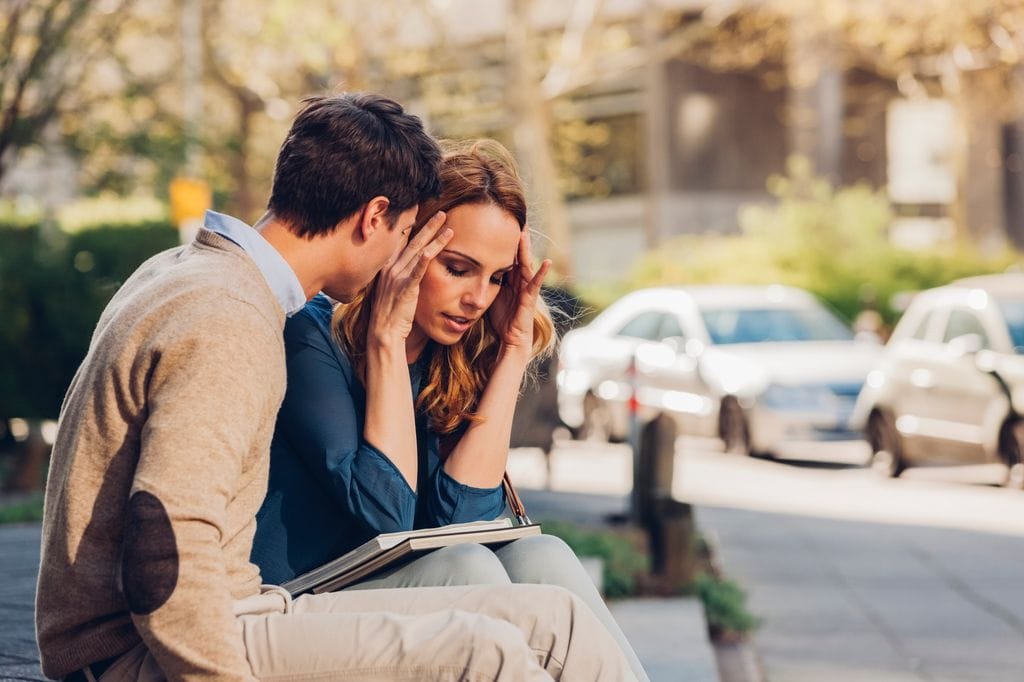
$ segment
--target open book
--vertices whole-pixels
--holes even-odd
[[[513,525],[511,519],[501,518],[491,521],[481,521],[379,535],[347,553],[282,585],[293,597],[311,591],[315,593],[330,592],[344,587],[397,562],[406,556],[460,543],[499,544],[541,533],[539,524]]]

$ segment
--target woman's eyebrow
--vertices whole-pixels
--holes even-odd
[[[440,253],[445,254],[455,255],[467,261],[479,268],[482,265],[478,261],[470,256],[455,250],[451,249],[445,249]]]
[[[478,268],[483,268],[479,261],[468,255],[453,249],[445,249],[440,253],[456,256],[470,262],[473,265]],[[511,270],[515,267],[515,262],[503,268],[496,270],[496,272],[507,272]]]

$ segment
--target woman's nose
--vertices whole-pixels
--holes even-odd
[[[486,280],[482,282],[475,282],[464,292],[463,299],[463,304],[473,309],[478,310],[485,308],[487,304],[487,295],[488,289]]]

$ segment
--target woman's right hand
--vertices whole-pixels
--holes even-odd
[[[419,285],[431,260],[439,254],[451,239],[453,232],[450,228],[443,228],[446,217],[444,212],[438,211],[405,247],[397,251],[382,269],[375,283],[371,308],[368,341],[372,344],[403,347],[406,339],[411,331],[419,293]]]

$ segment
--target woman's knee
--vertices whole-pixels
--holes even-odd
[[[549,535],[538,535],[518,540],[502,548],[496,553],[513,582],[529,582],[559,584],[572,587],[579,581],[590,581],[589,577],[571,548],[559,538]]]
[[[507,584],[511,582],[505,568],[492,551],[483,545],[469,543],[448,546],[435,552],[437,560],[442,562],[441,569],[447,578],[446,585],[497,584]]]

